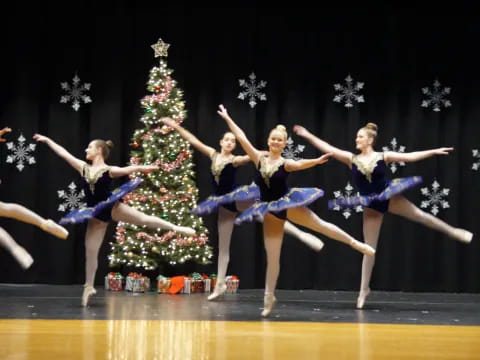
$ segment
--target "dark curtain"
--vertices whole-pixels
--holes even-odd
[[[0,102],[0,125],[14,128],[7,140],[16,142],[21,132],[30,144],[34,133],[46,134],[81,159],[90,140],[97,138],[111,139],[117,145],[109,163],[122,166],[128,163],[131,134],[142,126],[139,100],[145,95],[149,70],[158,63],[150,46],[160,37],[171,45],[167,62],[184,93],[189,117],[184,125],[206,143],[215,147],[226,128],[215,109],[222,102],[258,148],[265,148],[269,130],[279,122],[291,129],[297,122],[339,148],[354,151],[355,132],[368,121],[379,125],[378,151],[394,138],[409,151],[452,145],[456,150],[448,156],[439,156],[399,168],[392,177],[422,175],[424,183],[404,195],[418,206],[425,198],[419,190],[437,180],[442,188],[450,189],[448,209],[442,209],[437,216],[455,226],[478,232],[479,190],[480,172],[472,170],[472,149],[479,148],[480,113],[478,81],[480,57],[476,48],[480,32],[476,13],[466,7],[433,11],[410,8],[367,7],[305,8],[197,8],[111,1],[100,4],[79,1],[68,5],[39,3],[34,7],[21,6],[3,13],[2,84]],[[411,221],[387,213],[382,227],[371,288],[386,290],[480,292],[480,244],[476,238],[468,247]],[[63,242],[30,225],[2,217],[0,224],[36,258],[33,267],[24,273],[6,251],[0,248],[0,282],[69,284],[84,282],[84,225],[69,226],[70,237]],[[362,256],[345,245],[320,235],[325,242],[324,250],[317,254],[287,235],[283,244],[279,289],[358,289]],[[60,219],[58,192],[80,176],[42,143],[34,153],[36,163],[20,171],[6,161],[7,147],[1,144],[1,201],[23,204],[46,218]],[[310,207],[322,218],[337,225],[362,240],[362,214],[353,213],[347,220],[341,213],[327,210],[327,200],[352,181],[348,168],[334,160],[325,165],[290,175],[291,186],[317,186],[325,190],[325,196]],[[263,288],[265,261],[261,224],[248,224],[235,228],[231,248],[231,260],[228,273],[240,276],[242,288]],[[78,112],[60,102],[62,81],[71,83],[74,75],[91,85],[92,104],[82,104]],[[366,100],[350,109],[334,101],[334,83],[345,84],[346,75],[366,84],[361,91]],[[259,80],[267,80],[266,101],[259,101],[254,109],[238,98],[240,79],[246,79],[253,70]],[[438,112],[421,107],[423,86],[432,89],[435,78],[445,87],[452,87],[448,98],[453,105]],[[209,159],[195,153],[197,176],[201,199],[209,195]],[[100,252],[97,282],[109,271],[107,257],[115,228],[112,223]],[[208,266],[189,264],[179,268],[163,268],[170,275],[192,271],[215,273],[216,259]],[[217,246],[216,215],[205,218],[212,246]],[[240,169],[239,183],[251,183],[254,168],[250,165]],[[307,145],[302,157],[319,156],[319,152],[292,133],[294,143]]]

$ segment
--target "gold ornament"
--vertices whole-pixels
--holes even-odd
[[[151,45],[151,46],[155,53],[155,57],[167,57],[168,55],[168,49],[170,45],[170,44],[165,43],[160,37],[158,41],[156,44]]]

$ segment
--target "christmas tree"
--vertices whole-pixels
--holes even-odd
[[[156,231],[140,226],[119,222],[116,229],[116,241],[111,243],[110,265],[136,267],[153,270],[163,263],[168,263],[173,265],[191,260],[203,264],[209,263],[212,256],[212,249],[208,244],[207,229],[203,226],[202,219],[189,212],[197,205],[198,194],[193,167],[191,146],[176,131],[160,122],[161,118],[167,116],[181,123],[186,117],[182,91],[176,87],[176,83],[171,76],[173,71],[167,67],[166,58],[169,45],[160,40],[152,46],[155,52],[155,57],[160,57],[160,65],[151,69],[147,89],[151,94],[144,97],[141,101],[141,105],[144,110],[141,120],[146,126],[134,132],[131,145],[133,149],[130,153],[130,164],[157,164],[161,170],[146,174],[134,174],[133,177],[142,177],[144,181],[135,191],[124,197],[123,202],[147,214],[154,215],[177,225],[193,227],[196,231],[196,236],[187,236],[172,231],[160,230]]]

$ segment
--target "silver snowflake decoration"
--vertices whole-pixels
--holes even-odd
[[[359,82],[353,83],[353,78],[349,75],[345,78],[346,84],[345,86],[338,83],[334,84],[334,89],[339,92],[341,92],[334,97],[333,101],[338,103],[345,102],[345,107],[350,108],[354,106],[354,100],[358,103],[364,103],[365,101],[363,95],[360,95],[359,92],[363,88],[364,84],[363,82]]]
[[[422,88],[423,94],[427,96],[427,99],[422,101],[421,106],[427,108],[432,106],[433,111],[437,112],[441,111],[442,104],[446,108],[452,106],[451,100],[446,99],[446,95],[450,94],[451,87],[445,87],[442,89],[439,81],[435,80],[433,85],[433,89],[426,87]]]
[[[359,205],[352,207],[343,207],[339,205],[337,205],[332,209],[335,211],[341,211],[343,216],[347,219],[350,217],[353,212],[354,211],[358,213],[363,211],[363,206]],[[354,193],[354,189],[348,181],[345,187],[345,191],[343,194],[341,190],[335,191],[334,192],[334,197],[337,198],[343,198],[355,196],[359,196],[359,193]]]
[[[247,97],[249,100],[249,104],[252,109],[257,105],[256,98],[262,101],[266,101],[267,99],[265,94],[261,92],[266,86],[268,82],[261,80],[257,85],[256,76],[253,72],[249,75],[249,80],[239,79],[239,85],[245,89],[238,94],[238,99],[245,100]]]
[[[478,149],[473,149],[472,152],[472,156],[474,157],[475,161],[472,166],[472,169],[476,171],[477,170],[479,170],[480,166],[480,153]]]
[[[59,204],[58,211],[65,212],[69,209],[71,211],[78,208],[84,207],[87,205],[83,201],[85,194],[83,189],[79,192],[77,192],[77,188],[74,182],[71,182],[69,186],[67,191],[63,190],[57,190],[58,197],[62,202]]]
[[[13,142],[9,142],[6,144],[7,148],[12,154],[7,155],[6,163],[16,163],[16,166],[19,171],[23,170],[26,164],[32,165],[36,163],[35,158],[31,154],[34,150],[35,152],[36,144],[25,144],[26,139],[21,133],[18,139],[18,144],[14,144]]]
[[[387,146],[382,147],[383,152],[388,151],[403,153],[405,152],[405,146],[398,146],[396,138],[393,138],[390,143],[391,147]],[[389,165],[391,172],[394,173],[397,171],[397,163],[398,165],[399,166],[405,166],[405,162],[391,162]]]
[[[304,145],[294,145],[294,143],[290,136],[289,138],[288,136],[287,144],[282,153],[282,157],[289,159],[298,160],[300,159],[299,155],[304,151],[305,147]]]
[[[76,74],[73,79],[72,85],[66,82],[61,82],[61,87],[67,94],[62,96],[59,103],[65,103],[72,102],[72,107],[76,112],[80,108],[81,100],[85,104],[93,102],[89,95],[83,93],[90,90],[91,84],[89,83],[80,84],[80,79]]]
[[[446,199],[446,197],[449,195],[450,189],[445,188],[441,189],[439,184],[435,179],[432,184],[432,188],[431,190],[427,187],[421,189],[421,194],[428,198],[421,202],[421,207],[426,209],[431,207],[430,212],[436,216],[439,212],[440,207],[444,209],[451,207]]]

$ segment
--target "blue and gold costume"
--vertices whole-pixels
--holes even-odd
[[[207,215],[217,210],[219,206],[221,206],[233,212],[238,212],[235,202],[237,201],[244,202],[253,201],[259,198],[259,193],[258,188],[254,185],[237,186],[235,181],[237,168],[233,164],[234,155],[218,163],[217,160],[218,153],[214,152],[211,157],[211,175],[212,185],[214,188],[214,194],[201,203],[194,209],[191,212],[198,215]]]
[[[73,224],[83,222],[93,218],[106,222],[111,221],[111,211],[115,203],[127,194],[135,189],[143,181],[139,177],[122,185],[113,191],[110,190],[112,179],[110,175],[110,167],[106,166],[93,172],[88,164],[85,164],[82,171],[82,177],[81,184],[85,194],[87,207],[77,209],[72,211],[60,220],[59,224]]]
[[[323,190],[316,188],[289,188],[287,184],[287,178],[289,173],[284,169],[285,159],[281,159],[271,166],[268,165],[266,155],[262,155],[259,160],[255,181],[260,193],[260,199],[252,206],[240,214],[235,221],[237,225],[245,221],[251,221],[255,220],[262,221],[266,213],[270,213],[279,218],[285,220],[287,209],[292,208],[306,206],[323,196]]]
[[[332,209],[337,206],[343,208],[361,205],[378,211],[384,213],[388,211],[389,199],[395,195],[399,194],[417,185],[423,181],[420,176],[409,177],[390,180],[386,178],[387,166],[384,159],[384,154],[383,153],[375,153],[370,162],[366,164],[361,161],[355,154],[352,158],[352,170],[353,180],[360,193],[360,196],[342,197],[329,201],[329,208]]]

